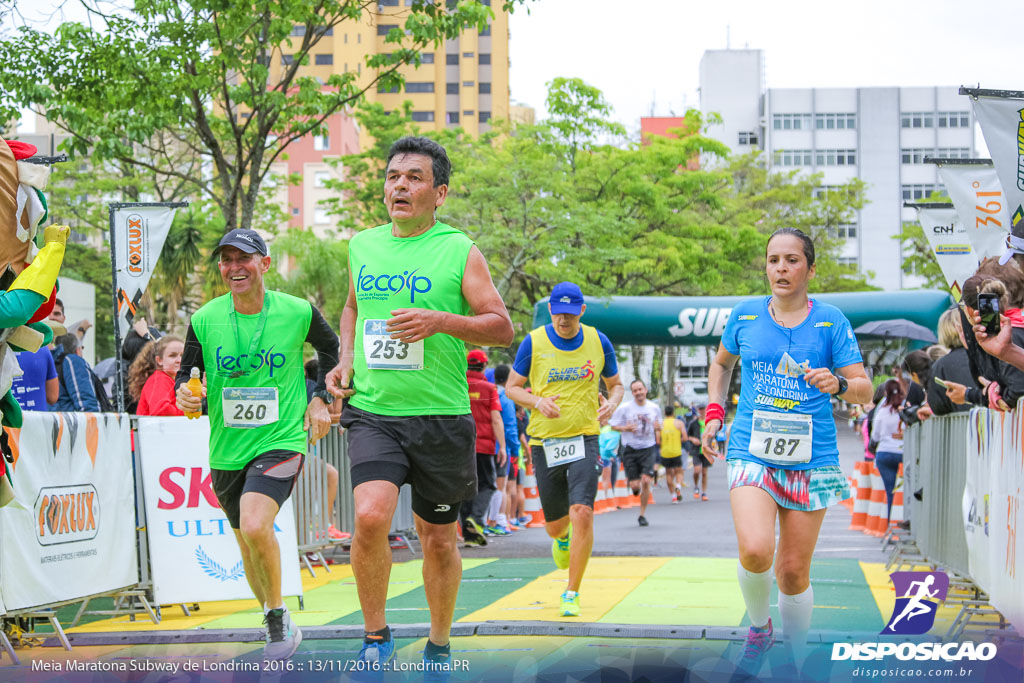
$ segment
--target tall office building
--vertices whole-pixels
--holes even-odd
[[[491,119],[508,119],[510,111],[509,86],[509,32],[508,15],[502,10],[500,1],[481,0],[484,5],[490,6],[495,17],[486,29],[466,28],[459,37],[436,47],[428,46],[422,50],[420,67],[406,66],[399,69],[407,81],[401,90],[386,90],[376,85],[366,92],[367,101],[382,103],[387,110],[398,109],[407,99],[413,103],[412,116],[422,130],[436,130],[459,126],[473,135],[489,130]],[[385,42],[389,32],[404,25],[414,0],[378,0],[375,11],[367,11],[360,22],[347,22],[327,33],[317,44],[303,73],[326,80],[333,73],[357,73],[357,84],[367,86],[374,76],[365,66],[366,56],[393,52],[397,44]],[[286,53],[281,56],[281,64],[272,66],[272,70],[290,64],[294,56]],[[303,27],[295,27],[293,41],[301,38]],[[373,131],[362,131],[365,140]]]
[[[721,114],[723,122],[710,128],[708,133],[738,153],[761,149],[770,168],[781,171],[799,170],[823,174],[821,192],[856,177],[866,182],[866,203],[849,224],[838,227],[835,235],[845,240],[841,258],[868,276],[871,283],[886,290],[918,286],[921,279],[903,273],[903,249],[895,238],[904,223],[917,221],[914,209],[904,208],[902,203],[924,198],[933,191],[944,189],[935,166],[923,163],[926,157],[968,158],[976,155],[974,117],[967,99],[954,87],[766,88],[764,81],[764,58],[761,50],[706,50],[700,64],[701,111]]]
[[[405,77],[405,86],[399,90],[386,90],[375,85],[366,91],[366,101],[380,103],[388,110],[398,109],[407,100],[412,102],[412,119],[422,131],[460,127],[474,136],[490,129],[492,119],[508,119],[510,115],[509,76],[509,34],[508,15],[502,9],[500,1],[480,0],[492,9],[495,18],[484,31],[469,27],[457,38],[422,50],[420,67],[408,66],[399,69]],[[337,217],[327,215],[318,202],[334,191],[324,189],[323,182],[329,178],[344,179],[344,168],[327,164],[327,158],[355,153],[372,141],[373,130],[358,129],[348,116],[340,114],[329,121],[326,135],[294,143],[289,149],[289,158],[274,170],[280,174],[299,173],[303,179],[301,185],[278,189],[277,196],[288,205],[290,227],[310,226],[317,232],[336,229]],[[384,42],[388,33],[404,24],[414,0],[378,0],[359,22],[347,22],[323,36],[313,49],[308,63],[299,73],[316,77],[325,82],[334,73],[357,73],[357,85],[367,87],[374,77],[365,65],[366,56],[394,51],[396,44]],[[294,56],[285,50],[278,64],[271,65],[272,73],[291,64]],[[297,50],[304,27],[296,27],[293,32],[293,44]]]

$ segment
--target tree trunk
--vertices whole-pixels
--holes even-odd
[[[665,346],[666,370],[664,384],[664,396],[672,398],[674,403],[675,394],[674,389],[675,381],[678,375],[677,371],[679,364],[680,351],[678,346]]]
[[[643,359],[645,347],[637,345],[632,345],[631,348],[632,370],[632,375],[628,380],[629,384],[635,379],[639,378],[641,364]],[[628,382],[627,384],[627,394],[628,392]]]
[[[662,386],[662,380],[664,373],[664,362],[666,347],[662,346],[654,346],[653,353],[652,364],[650,378],[648,385],[650,393],[653,394],[653,398],[658,399],[664,394],[661,392]]]

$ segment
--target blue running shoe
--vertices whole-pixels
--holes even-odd
[[[383,681],[384,672],[389,668],[388,664],[396,655],[395,643],[393,639],[368,642],[364,639],[363,644],[358,656],[358,660],[361,664],[353,679],[360,681]]]
[[[450,645],[441,648],[428,642],[423,654],[423,683],[450,683],[452,675]]]

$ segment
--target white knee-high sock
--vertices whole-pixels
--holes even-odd
[[[499,490],[494,492],[488,507],[487,516],[488,521],[492,521],[497,522],[501,509],[504,495],[502,491]]]
[[[809,585],[806,590],[796,595],[786,595],[780,591],[778,604],[781,616],[782,635],[784,639],[795,647],[800,648],[806,645],[807,637],[813,610],[813,588]]]
[[[772,573],[770,568],[764,572],[760,573],[749,572],[738,562],[737,572],[741,590],[752,625],[756,627],[763,627],[767,625],[769,618],[770,591],[772,584]]]

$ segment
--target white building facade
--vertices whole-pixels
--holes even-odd
[[[919,286],[920,279],[902,272],[903,248],[895,238],[904,223],[917,221],[914,209],[904,208],[902,203],[927,197],[932,191],[944,191],[935,165],[923,163],[926,157],[969,158],[976,156],[974,117],[968,99],[958,94],[958,87],[898,87],[769,89],[764,86],[764,58],[761,50],[711,50],[704,53],[700,67],[701,109],[705,114],[717,112],[724,122],[709,128],[709,134],[740,154],[760,149],[772,170],[823,173],[822,192],[858,177],[866,183],[866,204],[851,223],[839,227],[836,234],[845,240],[842,258],[867,276],[871,283],[888,291]]]

